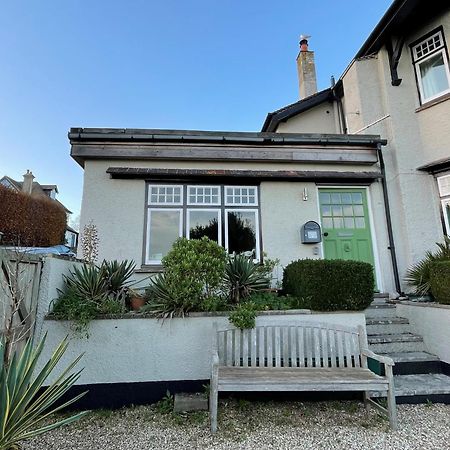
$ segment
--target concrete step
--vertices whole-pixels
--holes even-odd
[[[422,337],[411,333],[400,333],[398,334],[388,334],[372,335],[368,336],[369,348],[376,353],[387,353],[410,352],[421,352],[425,351],[424,345]]]
[[[395,375],[425,374],[434,373],[442,373],[442,368],[440,359],[438,357],[427,352],[396,352],[392,353],[383,354],[383,356],[391,357],[395,363],[393,370]]]
[[[396,305],[392,304],[382,303],[384,304],[373,304],[367,308],[364,312],[367,318],[372,319],[370,318],[387,317],[396,317]]]
[[[450,404],[450,376],[442,374],[420,374],[416,375],[402,375],[394,376],[394,383],[397,403],[425,403],[428,401],[435,403],[445,403]],[[381,393],[373,393],[373,397],[379,397],[386,396]]]
[[[379,334],[385,334],[406,333],[410,332],[410,327],[408,319],[404,318],[396,317],[382,317],[376,318],[366,319],[366,327],[368,335]]]

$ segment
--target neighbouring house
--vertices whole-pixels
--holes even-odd
[[[45,196],[53,200],[63,208],[67,216],[68,221],[72,212],[63,205],[55,196],[59,193],[57,185],[51,185],[41,184],[34,180],[35,177],[31,171],[28,170],[23,176],[23,181],[17,181],[6,175],[0,178],[0,185],[1,185],[19,192],[23,192],[35,196]],[[78,237],[79,233],[71,227],[67,225],[65,233],[65,244],[72,249],[76,249],[78,244]]]
[[[435,248],[435,242],[442,242],[444,234],[450,235],[450,74],[447,42],[450,38],[450,6],[449,2],[410,0],[396,0],[378,23],[337,82],[327,89],[316,92],[315,83],[309,82],[309,90],[301,92],[301,100],[268,114],[262,132],[291,133],[339,133],[345,135],[359,136],[377,134],[386,139],[388,144],[382,148],[392,226],[392,236],[389,245],[394,266],[398,265],[397,291],[408,289],[403,280],[407,268],[422,258],[427,250]],[[338,221],[327,219],[328,203],[320,202],[322,230],[329,235],[324,238],[324,257],[342,256],[352,229]],[[304,42],[297,61],[300,73],[315,80],[314,53],[308,50],[308,43]],[[387,241],[376,236],[381,254],[386,251]],[[330,206],[340,212],[339,202]],[[382,265],[384,271],[392,270],[388,266]],[[334,242],[336,233],[338,243]]]

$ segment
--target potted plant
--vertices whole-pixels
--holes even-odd
[[[146,301],[143,293],[133,289],[129,289],[128,292],[130,303],[131,309],[134,311],[139,311],[142,306],[144,306],[144,305]]]

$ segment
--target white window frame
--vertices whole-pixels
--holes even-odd
[[[169,211],[173,212],[174,211],[179,212],[179,233],[178,237],[183,237],[183,208],[156,208],[152,207],[148,209],[147,218],[147,230],[146,243],[145,260],[145,264],[150,265],[160,265],[162,260],[151,259],[149,258],[151,241],[151,216],[152,212],[157,211],[165,211],[165,212]]]
[[[445,228],[447,236],[449,236],[450,238],[450,224],[446,209],[448,205],[450,208],[450,197],[448,197],[441,200],[441,202],[442,212],[444,220]]]
[[[187,185],[186,194],[186,205],[189,206],[200,206],[198,207],[207,206],[220,206],[221,204],[221,185]],[[204,203],[191,203],[190,200],[190,192],[189,192],[191,188],[201,188],[206,189],[204,188],[218,189],[218,201],[216,202]],[[212,198],[212,193],[211,196]]]
[[[450,196],[450,185],[449,188],[449,192],[444,192],[442,191],[441,182],[445,179],[449,179],[450,182],[450,174],[448,175],[438,176],[437,178],[438,188],[440,196],[441,197],[445,197]]]
[[[221,209],[215,208],[205,208],[199,207],[201,208],[187,208],[186,211],[186,235],[187,239],[190,239],[190,213],[196,211],[209,212],[213,212],[217,213],[218,221],[218,243],[221,247],[222,245],[222,213]]]
[[[149,184],[148,187],[148,206],[181,206],[184,204],[183,191],[183,185],[165,184]],[[178,202],[157,202],[153,203],[151,200],[151,189],[152,187],[163,188],[180,188],[180,201]]]
[[[442,31],[438,31],[430,36],[423,39],[412,47],[413,62],[415,70],[420,97],[421,104],[431,101],[444,95],[450,92],[450,72],[445,43]],[[420,66],[422,63],[439,54],[440,52],[443,58],[445,71],[447,79],[448,87],[447,89],[429,97],[425,97],[422,79],[420,71]],[[425,42],[431,39],[436,35],[440,35],[440,45],[425,55],[420,57],[417,56],[417,48],[421,46]]]
[[[226,208],[224,216],[225,228],[225,249],[229,255],[229,249],[228,226],[228,213],[237,211],[238,212],[253,212],[255,215],[255,222],[256,234],[255,238],[256,242],[255,248],[256,252],[254,260],[256,262],[260,260],[260,238],[259,215],[259,210],[256,208]]]
[[[239,186],[235,185],[225,185],[224,188],[224,205],[227,206],[245,207],[248,208],[255,207],[259,206],[258,201],[258,186],[252,185],[243,185]],[[240,203],[228,202],[227,199],[227,190],[228,188],[237,189],[254,189],[255,193],[254,195],[255,199],[255,203]]]

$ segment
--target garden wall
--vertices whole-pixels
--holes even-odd
[[[411,325],[413,332],[423,336],[426,347],[428,351],[438,356],[445,363],[450,364],[450,305],[435,304],[406,302],[402,302],[397,305],[397,312],[398,316],[407,318]]]

